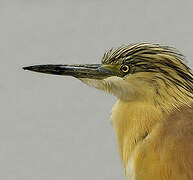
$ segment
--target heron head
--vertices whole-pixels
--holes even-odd
[[[163,46],[156,44],[141,43],[121,47],[116,49],[112,49],[104,54],[101,64],[68,65],[39,65],[24,67],[24,69],[38,72],[59,75],[72,76],[79,79],[84,83],[88,85],[112,94],[118,98],[126,101],[139,99],[140,100],[151,100],[157,97],[162,98],[175,89],[177,89],[183,93],[181,94],[188,93],[192,96],[193,88],[193,75],[190,69],[184,64],[182,55],[175,50],[167,46]],[[174,94],[170,94],[171,96],[175,96]]]

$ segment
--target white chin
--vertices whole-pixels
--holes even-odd
[[[130,100],[134,93],[134,89],[130,87],[128,83],[122,78],[116,76],[112,76],[105,79],[100,80],[94,79],[83,78],[79,78],[81,81],[89,86],[93,87],[97,89],[102,90],[114,95],[115,96],[120,99],[126,100]]]

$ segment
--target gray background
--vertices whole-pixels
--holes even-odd
[[[56,63],[98,63],[106,50],[125,44],[139,42],[149,42],[160,43],[176,47],[187,57],[189,63],[193,65],[193,55],[192,51],[193,43],[193,12],[192,8],[193,4],[191,0],[172,0],[168,1],[144,0],[117,1],[109,0],[70,0],[22,0],[0,0],[0,119],[0,180],[72,180],[76,179],[89,180],[105,180],[109,179],[113,180],[124,179],[123,171],[121,165],[114,132],[109,120],[111,109],[116,99],[109,95],[91,88],[87,87],[77,80],[72,78],[47,75],[22,71],[22,66],[37,64]]]

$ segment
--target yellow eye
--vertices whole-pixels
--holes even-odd
[[[130,69],[129,66],[125,65],[122,65],[120,69],[122,72],[127,73],[129,70]]]

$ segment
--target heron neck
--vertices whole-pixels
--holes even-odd
[[[129,158],[131,154],[134,150],[140,141],[141,142],[150,132],[151,134],[152,127],[158,123],[159,123],[163,116],[163,112],[158,108],[151,104],[150,104],[143,102],[126,102],[119,100],[115,105],[113,108],[112,112],[112,116],[113,124],[117,137],[119,149],[124,168],[126,167]]]

